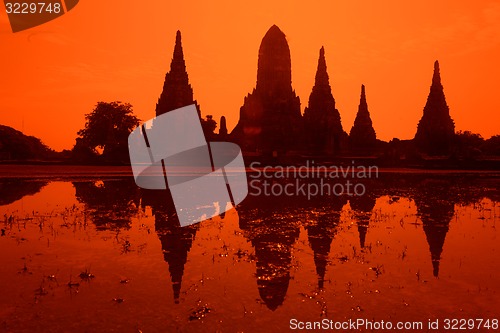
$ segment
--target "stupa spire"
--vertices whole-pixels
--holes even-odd
[[[324,47],[321,47],[319,57],[317,70],[315,78],[315,86],[320,87],[327,86],[330,90],[329,80],[329,76],[328,76],[326,63],[325,56],[325,52]]]
[[[360,103],[359,110],[363,111],[364,112],[368,112],[368,109],[366,99],[365,87],[364,84],[362,84],[361,89]]]
[[[440,86],[441,84],[441,79],[440,74],[439,63],[437,59],[434,64],[434,70],[432,82],[432,86]]]
[[[226,120],[225,116],[221,116],[220,121],[219,135],[223,136],[223,137],[227,136],[228,132],[227,127]]]
[[[193,97],[193,90],[189,82],[189,80],[183,53],[182,41],[181,36],[181,32],[177,30],[176,38],[172,60],[170,66],[170,71],[166,74],[162,92],[156,106],[156,115],[158,116],[172,110],[192,104],[196,104],[199,114],[201,115],[199,107]]]
[[[439,62],[435,60],[432,82],[426,104],[423,111],[423,115],[418,125],[415,137],[415,141],[419,149],[423,152],[432,155],[439,155],[448,153],[452,144],[454,136],[454,123],[449,113],[449,108],[446,101],[443,87],[441,82]]]
[[[325,55],[325,50],[322,46],[319,53],[318,64],[315,79],[315,84],[309,98],[308,105],[305,109],[304,114],[306,137],[308,144],[308,149],[312,152],[329,154],[339,152],[342,141],[345,141],[346,134],[343,130],[339,111],[335,107],[335,100],[332,94],[328,76]]]
[[[183,51],[181,36],[181,32],[177,30],[173,55],[170,67],[170,72],[176,74],[185,81],[185,84],[188,80],[188,74],[187,74]]]
[[[376,143],[376,133],[373,127],[372,121],[368,109],[365,90],[365,86],[362,84],[361,89],[360,102],[358,107],[358,111],[355,119],[353,127],[351,128],[350,135],[349,139],[351,148],[354,151],[366,152],[367,153],[371,151],[374,147]]]

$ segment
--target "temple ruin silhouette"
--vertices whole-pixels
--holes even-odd
[[[189,105],[195,104],[199,115],[201,124],[207,139],[213,139],[215,135],[210,123],[213,122],[211,115],[207,115],[205,120],[202,116],[201,109],[198,103],[194,98],[193,88],[190,84],[185,62],[180,31],[177,31],[173,55],[169,70],[166,74],[162,91],[156,105],[155,116],[159,116],[170,111]]]
[[[349,134],[344,131],[341,120],[341,115],[336,106],[327,69],[324,46],[320,49],[314,85],[302,115],[300,100],[292,86],[292,76],[291,55],[286,36],[278,26],[273,25],[264,36],[259,47],[256,86],[244,99],[237,124],[232,131],[228,131],[225,115],[220,118],[219,131],[215,133],[215,123],[211,115],[207,115],[205,120],[201,115],[200,106],[194,98],[193,89],[190,85],[184,57],[180,31],[177,31],[174,50],[170,68],[165,77],[163,89],[156,105],[156,116],[178,108],[192,104],[196,105],[207,139],[230,141],[239,144],[246,156],[369,156],[391,154],[398,157],[409,151],[431,155],[445,155],[450,153],[455,135],[454,127],[445,98],[440,76],[439,63],[435,62],[431,89],[413,140],[404,140],[405,144],[395,143],[388,143],[378,140],[368,108],[365,85],[361,86],[360,102],[354,123]],[[406,152],[393,152],[402,149]]]
[[[181,32],[177,30],[175,45],[172,59],[170,67],[170,71],[166,73],[164,82],[163,89],[156,105],[156,116],[158,116],[172,110],[189,105],[194,104],[196,105],[199,114],[201,114],[199,105],[193,96],[194,96],[192,86],[190,85],[188,75],[184,58],[181,37]]]
[[[335,108],[335,102],[329,81],[326,63],[324,46],[320,50],[317,70],[315,78],[315,83],[310,94],[308,104],[304,111],[304,119],[307,145],[307,149],[315,153],[332,154],[341,152],[345,147],[347,140],[347,135],[342,128],[340,112]]]
[[[417,131],[414,139],[419,149],[431,155],[443,155],[450,151],[455,133],[455,129],[454,122],[449,113],[449,108],[446,101],[444,93],[444,89],[441,82],[439,62],[435,61],[431,88],[423,111],[423,115],[418,124]]]
[[[258,56],[257,78],[255,88],[244,98],[238,123],[232,131],[228,130],[225,115],[220,118],[218,134],[211,133],[217,138],[238,143],[245,153],[275,157],[289,154],[321,156],[332,156],[346,154],[359,154],[363,156],[375,154],[385,143],[378,140],[368,107],[365,85],[361,85],[360,101],[354,123],[348,135],[343,129],[340,112],[337,108],[327,69],[324,46],[320,49],[314,85],[309,96],[308,103],[302,115],[300,100],[292,87],[292,71],[290,50],[285,34],[274,24],[266,33],[260,45]],[[291,199],[277,198],[248,198],[243,206],[238,207],[241,211],[239,226],[255,250],[257,287],[262,301],[273,312],[284,302],[291,278],[292,260],[292,248],[298,239],[300,231],[300,219],[289,212]],[[199,225],[181,228],[175,221],[175,212],[157,201],[163,202],[168,195],[158,196],[155,191],[150,192],[144,191],[143,205],[151,205],[155,219],[155,225],[162,247],[165,262],[168,263],[175,302],[179,302],[184,267]],[[420,152],[431,155],[449,154],[454,138],[454,124],[449,112],[441,82],[439,64],[436,60],[430,92],[414,140],[410,140]],[[453,203],[446,202],[445,191],[440,191],[441,195],[432,193],[419,194],[414,198],[431,254],[433,273],[437,278],[445,240],[454,211]],[[180,32],[177,31],[172,61],[156,106],[156,116],[184,106],[195,104],[203,124],[200,109],[190,85],[184,57]],[[337,206],[324,205],[332,211],[320,215],[311,223],[304,226],[307,231],[309,245],[313,252],[319,290],[323,288],[330,255],[330,247],[336,234],[342,208],[346,200]],[[357,225],[361,249],[365,246],[366,236],[377,195],[348,199]],[[304,203],[295,197],[294,205],[301,208]],[[281,208],[285,208],[283,215],[276,213]],[[260,207],[257,214],[254,207]]]
[[[245,97],[243,105],[240,109],[240,118],[238,123],[231,133],[232,140],[239,144],[245,151],[269,152],[295,150],[303,141],[303,124],[300,106],[300,100],[293,89],[291,81],[291,60],[289,47],[285,35],[277,26],[273,25],[263,38],[259,51],[256,88]]]
[[[220,120],[219,133],[219,137],[223,140],[227,139],[228,132],[226,123],[226,119],[225,116],[221,116]]]
[[[376,134],[372,124],[372,121],[368,109],[368,105],[366,100],[365,87],[363,84],[361,88],[360,102],[354,123],[349,135],[349,144],[351,151],[363,153],[372,153],[374,149],[377,142]]]

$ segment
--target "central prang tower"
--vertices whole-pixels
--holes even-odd
[[[241,145],[243,150],[260,152],[265,154],[275,152],[279,154],[292,150],[297,150],[302,141],[303,129],[302,117],[300,109],[300,100],[292,88],[291,81],[291,61],[289,48],[285,34],[274,24],[268,31],[261,42],[259,53],[256,89],[245,97],[243,105],[240,109],[240,120],[231,134],[233,140]]]

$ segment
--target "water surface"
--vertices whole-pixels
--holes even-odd
[[[182,332],[199,331],[247,332],[288,331],[291,317],[303,321],[358,319],[427,321],[436,318],[498,318],[500,308],[498,235],[496,227],[499,214],[498,174],[426,173],[388,173],[366,183],[367,193],[361,197],[335,196],[314,198],[249,196],[243,203],[223,216],[184,228],[179,227],[173,206],[165,192],[140,190],[122,170],[116,173],[26,177],[0,178],[0,330],[10,332],[50,331]]]

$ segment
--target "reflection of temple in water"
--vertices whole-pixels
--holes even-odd
[[[329,261],[330,248],[334,237],[337,232],[337,228],[340,220],[341,211],[347,200],[338,197],[334,199],[333,206],[328,206],[325,210],[317,214],[312,221],[308,221],[305,227],[307,231],[309,244],[314,254],[314,260],[318,281],[318,288],[321,289],[323,288],[326,271],[326,267]]]
[[[258,290],[261,298],[268,308],[273,311],[283,304],[289,286],[292,257],[291,249],[299,236],[299,218],[286,207],[281,207],[278,209],[272,204],[283,205],[279,198],[266,198],[259,199],[249,204],[253,208],[247,207],[242,207],[240,214],[240,227],[255,249],[255,254],[257,259],[256,266],[256,274]],[[256,198],[254,197],[246,202]]]
[[[363,248],[365,247],[365,243],[367,231],[369,226],[369,222],[371,217],[372,211],[376,203],[376,197],[370,193],[362,196],[354,196],[349,199],[350,206],[354,213],[354,218],[356,222],[359,235],[360,247]]]
[[[184,227],[170,223],[173,221],[163,212],[157,210],[154,214],[155,218],[155,228],[161,244],[165,262],[167,262],[169,267],[169,271],[171,278],[175,302],[179,304],[179,298],[181,287],[182,279],[184,271],[184,267],[187,261],[187,257],[190,250],[196,234],[198,230],[199,224],[192,225]]]
[[[184,271],[184,267],[187,262],[187,257],[200,225],[197,224],[181,227],[174,208],[169,192],[165,191],[144,191],[143,202],[143,206],[151,206],[155,221],[155,229],[161,243],[164,259],[168,266],[172,284],[174,299],[175,303],[179,303],[179,299]]]
[[[423,229],[430,249],[434,276],[438,278],[439,272],[439,267],[446,236],[449,230],[449,226],[454,214],[454,200],[449,187],[438,182],[424,181],[424,188],[417,192],[414,199],[417,207],[417,213],[423,224]]]

